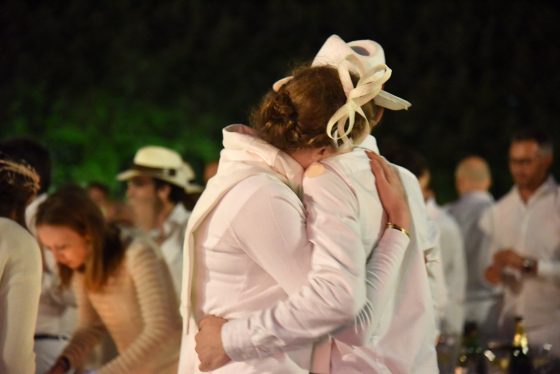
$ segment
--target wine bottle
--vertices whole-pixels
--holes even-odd
[[[523,317],[515,317],[515,331],[513,339],[508,370],[508,374],[532,374],[534,371],[530,355],[527,336],[524,330],[523,321]]]
[[[461,351],[457,361],[457,365],[455,373],[468,374],[487,374],[487,365],[479,339],[478,325],[474,322],[466,322],[464,328]]]

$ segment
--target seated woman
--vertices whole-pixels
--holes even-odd
[[[175,373],[177,369],[180,335],[180,320],[176,300],[168,271],[157,250],[145,239],[123,240],[118,230],[106,223],[100,210],[80,187],[66,187],[53,194],[38,208],[36,224],[38,236],[42,244],[53,252],[58,264],[62,283],[66,288],[72,283],[78,303],[78,326],[68,345],[49,373],[63,373],[72,368],[80,368],[90,351],[104,333],[108,332],[116,344],[118,356],[95,371],[100,373]]]
[[[3,319],[0,323],[0,373],[12,374],[20,374],[35,373],[35,355],[33,351],[33,334],[36,322],[41,282],[41,257],[38,245],[32,235],[25,228],[24,217],[26,204],[32,200],[39,188],[39,178],[35,170],[21,162],[17,162],[0,152],[0,315]]]

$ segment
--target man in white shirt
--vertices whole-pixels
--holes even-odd
[[[136,227],[150,235],[159,245],[164,259],[169,269],[177,297],[180,295],[183,258],[182,251],[184,233],[190,213],[183,204],[188,193],[195,193],[201,191],[200,187],[192,183],[195,177],[193,170],[181,157],[177,152],[160,146],[145,146],[137,151],[131,168],[119,174],[117,179],[128,182],[127,194],[128,204],[131,206]]]
[[[501,305],[501,291],[487,282],[484,277],[484,272],[490,262],[491,256],[489,249],[489,239],[478,226],[478,222],[484,211],[493,204],[494,200],[492,196],[488,191],[491,185],[490,167],[482,157],[472,155],[464,158],[458,163],[455,173],[455,181],[456,189],[459,195],[459,199],[446,206],[447,211],[455,218],[463,235],[467,266],[467,285],[465,309],[466,319],[477,323],[479,334],[483,341],[496,337],[497,331],[497,322]]]
[[[553,157],[552,142],[545,133],[532,129],[525,129],[515,134],[509,147],[509,167],[515,184],[511,191],[485,212],[480,221],[480,228],[490,236],[493,261],[486,271],[487,280],[495,284],[501,283],[504,287],[504,306],[501,314],[500,323],[506,335],[512,337],[514,316],[522,316],[530,344],[537,345],[552,344],[552,352],[560,354],[560,189],[549,172]]]

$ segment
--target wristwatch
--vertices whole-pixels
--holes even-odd
[[[524,257],[526,258],[523,258],[522,267],[522,271],[524,274],[535,275],[536,275],[538,262],[534,259],[528,258]]]
[[[58,360],[58,363],[65,373],[71,369],[71,364],[69,359],[65,356],[61,356]]]

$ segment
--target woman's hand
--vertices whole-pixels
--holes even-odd
[[[63,361],[63,360],[59,358],[55,363],[45,374],[64,374],[69,369],[67,363]]]
[[[502,280],[502,268],[495,264],[490,265],[492,266],[487,267],[484,274],[486,281],[493,285],[498,285]]]
[[[60,356],[55,363],[45,374],[63,374],[65,373],[71,369],[71,365],[69,359],[64,356]]]
[[[199,323],[199,330],[195,337],[196,345],[195,350],[197,353],[200,361],[199,370],[203,372],[214,370],[221,367],[230,361],[230,359],[224,349],[221,338],[221,331],[222,327],[228,320],[212,315],[208,315],[201,319]]]
[[[383,206],[388,216],[388,221],[408,231],[410,230],[410,226],[411,218],[405,192],[396,168],[388,163],[384,158],[371,151],[365,151],[370,161],[370,167],[376,178],[376,186]]]

